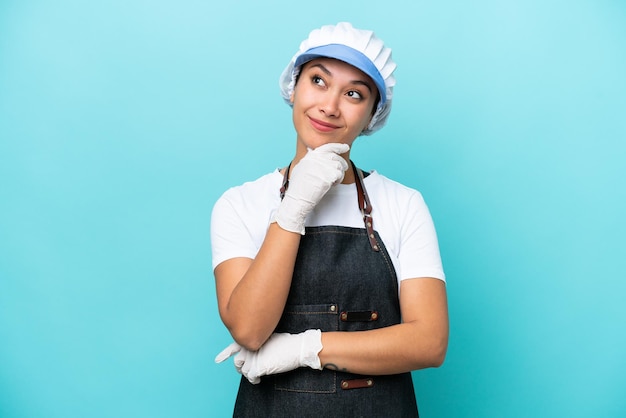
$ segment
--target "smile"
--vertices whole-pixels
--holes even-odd
[[[308,117],[311,124],[316,130],[324,132],[330,132],[334,130],[339,128],[339,126],[318,120],[311,117]]]

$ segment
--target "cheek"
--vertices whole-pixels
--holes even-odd
[[[298,106],[300,108],[304,108],[310,106],[314,99],[314,93],[310,89],[302,88],[297,88],[294,92],[292,96],[292,103],[294,107]]]
[[[359,129],[359,131],[361,131],[367,127],[370,121],[372,116],[368,108],[368,111],[363,112],[359,112],[358,115],[355,115],[355,124]]]

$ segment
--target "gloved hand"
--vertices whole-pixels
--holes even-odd
[[[236,343],[232,343],[216,356],[215,362],[219,364],[237,352],[234,361],[237,371],[243,375],[253,384],[259,384],[261,376],[285,372],[304,366],[319,370],[323,369],[318,355],[322,348],[320,329],[312,329],[298,334],[274,333],[258,351],[250,351],[240,346]]]
[[[344,173],[348,169],[348,165],[344,158],[339,155],[348,152],[349,148],[348,144],[334,143],[328,143],[308,152],[292,169],[287,190],[274,218],[280,227],[286,230],[304,235],[305,231],[304,225],[306,217],[333,185],[340,183],[344,177]]]

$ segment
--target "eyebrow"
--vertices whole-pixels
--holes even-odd
[[[320,63],[316,63],[312,65],[311,64],[310,68],[317,67],[323,72],[329,76],[332,76],[332,73],[324,66]],[[365,86],[370,92],[371,94],[372,90],[372,89],[368,82],[358,79],[357,80],[353,80],[352,79],[351,84],[356,84]]]

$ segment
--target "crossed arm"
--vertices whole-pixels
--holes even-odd
[[[416,278],[402,281],[400,289],[401,324],[374,330],[355,332],[322,332],[322,350],[319,355],[322,366],[361,374],[392,374],[441,365],[445,357],[448,339],[448,316],[445,283],[438,279],[430,278]],[[300,240],[300,234],[286,231],[273,222],[269,228],[263,244],[255,259],[235,258],[223,262],[215,268],[218,306],[222,320],[237,343],[251,351],[257,351],[271,335],[281,317],[289,292],[293,270]]]

